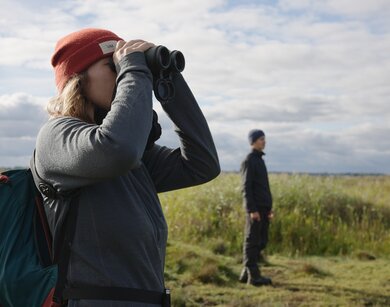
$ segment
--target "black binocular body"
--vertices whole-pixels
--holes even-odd
[[[185,66],[185,60],[183,54],[179,51],[175,50],[170,52],[165,46],[160,45],[148,49],[145,53],[146,62],[153,75],[153,88],[156,99],[163,103],[167,102],[174,97],[175,93],[175,88],[172,79],[173,73],[178,73],[183,71]]]

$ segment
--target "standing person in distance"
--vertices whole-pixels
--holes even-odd
[[[268,240],[269,221],[272,216],[272,197],[270,189],[267,170],[263,158],[266,141],[264,131],[255,129],[249,132],[248,137],[252,150],[241,164],[242,190],[243,190],[244,206],[246,210],[245,237],[243,247],[243,263],[244,267],[239,278],[240,282],[247,283],[256,286],[268,285],[272,284],[271,279],[261,275],[259,267],[260,253],[266,247]]]
[[[164,267],[167,237],[167,226],[157,193],[202,184],[216,177],[220,171],[218,157],[208,125],[189,87],[180,73],[174,73],[172,78],[176,91],[175,98],[161,106],[174,124],[181,144],[179,148],[173,149],[155,144],[156,136],[156,121],[152,107],[152,75],[146,63],[144,52],[155,45],[143,40],[125,41],[110,31],[92,28],[71,33],[58,41],[52,59],[59,94],[48,105],[50,119],[41,129],[37,138],[35,160],[37,174],[58,192],[78,191],[76,228],[70,249],[70,258],[66,273],[65,297],[69,306],[76,307],[131,307],[162,306],[164,297]],[[54,243],[54,251],[61,243],[61,231],[68,211],[74,203],[67,197],[52,198],[44,195],[44,205]]]

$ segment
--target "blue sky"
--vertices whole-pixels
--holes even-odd
[[[223,170],[238,170],[240,162],[249,150],[246,133],[253,128],[263,129],[267,135],[266,161],[269,171],[390,173],[390,2],[386,0],[322,0],[236,1],[210,0],[188,1],[129,0],[113,1],[14,1],[2,0],[0,6],[0,166],[26,166],[33,150],[37,133],[47,118],[44,108],[48,100],[56,94],[50,60],[56,41],[70,32],[87,27],[109,28],[125,39],[142,38],[183,52],[186,59],[186,68],[183,74],[204,112],[215,140]],[[158,143],[174,147],[179,145],[171,124],[156,100],[153,107],[158,111],[163,127],[163,135]]]

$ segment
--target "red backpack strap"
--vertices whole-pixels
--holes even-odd
[[[61,307],[64,306],[53,301],[53,297],[55,289],[53,288],[50,292],[42,306],[43,307]]]
[[[5,184],[9,182],[9,177],[0,173],[0,183],[1,183]],[[1,307],[1,304],[0,306]]]
[[[42,197],[39,193],[36,199],[37,210],[41,223],[48,245],[50,248],[50,254],[52,262],[57,264],[58,268],[58,276],[56,285],[49,296],[53,306],[62,306],[65,302],[62,294],[67,284],[67,273],[70,256],[70,248],[73,241],[77,217],[78,205],[78,198],[79,190],[74,190],[67,193],[58,192],[56,189],[42,179],[37,172],[35,164],[35,149],[33,156],[30,162],[30,169],[32,173],[35,184],[40,193],[51,199],[62,198],[67,198],[71,200],[69,209],[63,226],[61,232],[62,233],[58,239],[61,243],[55,251],[52,248],[52,238],[44,209]]]

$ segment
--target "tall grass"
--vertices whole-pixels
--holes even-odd
[[[270,183],[274,201],[275,216],[270,227],[270,241],[266,252],[290,255],[343,255],[364,250],[380,255],[388,255],[390,251],[390,177],[346,177],[270,174]],[[169,227],[169,238],[179,241],[206,245],[217,253],[235,255],[241,254],[244,225],[244,213],[242,202],[240,178],[238,174],[222,174],[213,182],[200,186],[172,192],[159,194]]]

